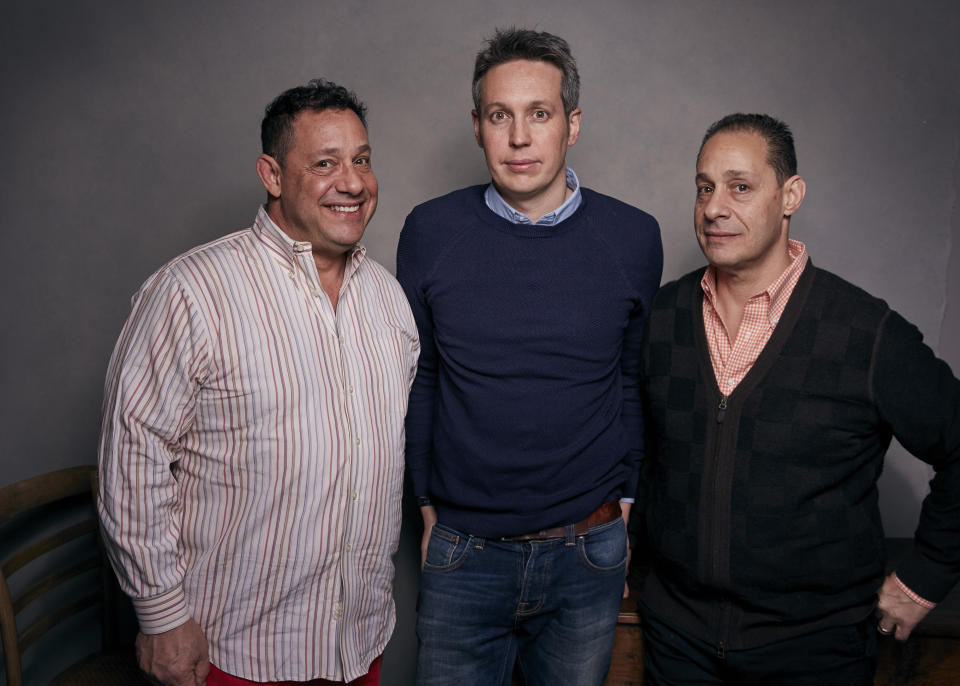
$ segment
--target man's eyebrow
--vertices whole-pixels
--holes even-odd
[[[536,100],[521,106],[525,109],[548,108],[553,104],[550,101]],[[484,106],[483,111],[487,112],[493,109],[512,109],[505,103],[497,101],[498,102],[491,102]]]
[[[326,146],[315,151],[314,155],[336,155],[340,154],[341,150],[340,146]],[[357,147],[353,154],[369,153],[372,147],[368,144],[364,144]]]
[[[733,169],[724,171],[721,175],[722,180],[728,180],[738,178],[749,178],[754,175],[751,171]],[[695,177],[695,180],[711,181],[710,176],[704,172],[698,172]]]

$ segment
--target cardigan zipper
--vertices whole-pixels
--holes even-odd
[[[720,459],[723,452],[722,448],[723,444],[722,437],[728,396],[721,394],[717,409],[716,421],[718,425],[716,444],[715,463],[717,467],[714,477],[714,507],[728,501],[725,498],[718,498],[724,478],[724,470],[720,469]],[[719,620],[716,653],[718,658],[725,659],[725,641],[729,619],[730,605],[725,599],[720,602]],[[719,512],[715,512],[713,519],[714,525],[714,530],[712,538],[715,544],[713,555],[713,574],[715,579],[719,581],[721,549],[724,544],[719,525]],[[730,543],[728,539],[725,543],[728,547]]]

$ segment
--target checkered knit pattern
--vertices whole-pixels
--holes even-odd
[[[931,496],[925,502],[914,550],[897,572],[904,583],[922,597],[938,602],[960,577],[960,384],[922,341],[919,332],[882,302],[831,274],[807,264],[777,326],[755,364],[726,399],[715,381],[704,332],[700,270],[662,288],[653,303],[644,362],[647,448],[645,468],[647,535],[654,555],[653,570],[641,600],[646,610],[698,638],[731,649],[749,648],[830,626],[854,623],[871,613],[884,565],[883,533],[877,502],[876,483],[891,436],[938,469]]]

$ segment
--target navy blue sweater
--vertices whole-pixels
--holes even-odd
[[[604,502],[635,492],[643,441],[638,372],[644,323],[662,272],[662,250],[658,225],[650,214],[584,188],[582,205],[570,218],[552,227],[515,225],[495,215],[484,205],[483,186],[473,186],[417,206],[408,216],[398,244],[397,276],[409,299],[420,333],[422,349],[407,418],[407,461],[416,495],[430,494],[443,524],[486,538],[523,533],[580,520]]]

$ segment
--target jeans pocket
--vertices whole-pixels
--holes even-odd
[[[608,572],[621,571],[625,568],[627,557],[627,543],[625,526],[622,517],[617,517],[614,521],[591,529],[585,536],[578,537],[577,544],[581,559],[587,567],[595,571]]]
[[[450,571],[460,566],[466,558],[469,550],[472,537],[436,523],[432,529],[423,569],[438,572]]]

